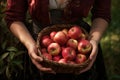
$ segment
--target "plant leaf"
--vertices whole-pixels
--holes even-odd
[[[4,51],[5,47],[6,49],[7,41],[4,41],[1,46]]]
[[[23,54],[24,53],[26,53],[26,51],[18,51],[15,56],[16,57]]]
[[[9,55],[10,59],[11,60],[14,58],[15,54],[15,52],[10,52],[10,57]]]
[[[9,66],[7,66],[6,69],[6,75],[9,79],[11,75],[9,70]]]
[[[21,69],[23,69],[22,62],[23,61],[18,60],[20,61],[16,60],[18,61],[13,61],[13,65],[14,64],[20,68]]]
[[[11,51],[9,52],[13,51],[17,52],[18,50],[18,49],[12,46],[13,47],[9,47],[8,46],[7,51]]]
[[[9,54],[9,52],[5,52],[7,53],[3,53],[1,57],[1,60],[5,59]]]

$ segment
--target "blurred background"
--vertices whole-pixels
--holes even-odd
[[[16,45],[18,42],[18,40],[11,34],[6,26],[4,19],[5,14],[4,14],[6,2],[6,0],[0,0],[0,80],[13,80],[13,77],[17,79],[14,80],[18,80],[18,79],[22,73],[23,74],[24,71],[23,64],[24,66],[22,57],[25,52],[17,48]],[[103,54],[105,61],[105,65],[106,67],[109,80],[120,80],[120,13],[119,15],[120,9],[120,0],[112,0],[112,4],[111,9],[112,7],[111,15],[112,13],[112,20],[107,30],[103,36],[102,40],[101,41],[101,45],[103,50]],[[85,19],[89,22],[89,18]],[[28,20],[29,22],[29,18],[28,16]]]

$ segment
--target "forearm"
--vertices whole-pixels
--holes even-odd
[[[90,39],[95,40],[98,44],[99,42],[100,41],[103,34],[105,32],[108,25],[108,22],[101,18],[98,18],[94,19],[92,23],[92,27],[90,33]]]
[[[28,30],[22,22],[13,22],[10,27],[11,32],[20,40],[20,42],[24,44],[27,49],[31,49],[29,48],[33,46],[34,44],[35,46],[35,41],[34,40],[30,34]]]

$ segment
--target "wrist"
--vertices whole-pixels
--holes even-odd
[[[90,39],[90,42],[95,42],[93,43],[99,44],[99,41],[94,39]]]
[[[91,31],[90,35],[88,39],[91,40],[96,41],[94,42],[99,43],[101,39],[102,36],[103,35],[96,31],[92,32]]]
[[[36,42],[33,40],[29,40],[24,42],[23,43],[27,49],[28,50],[30,50],[36,46]]]

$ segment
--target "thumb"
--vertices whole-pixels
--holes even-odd
[[[91,60],[97,55],[98,49],[97,45],[93,40],[89,42],[92,44],[92,50],[90,55],[89,58]]]

